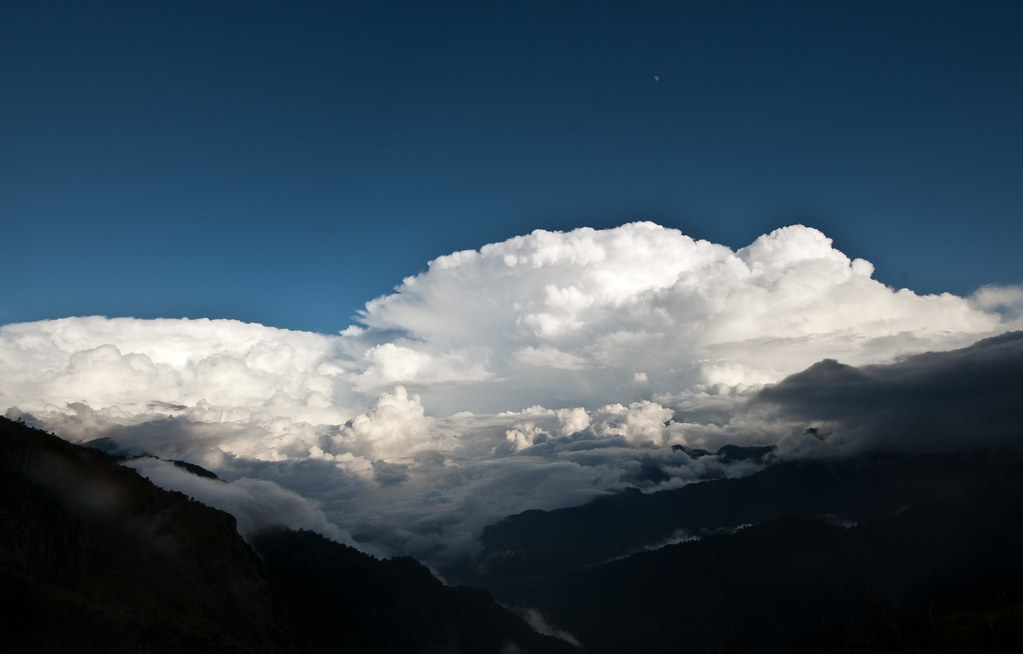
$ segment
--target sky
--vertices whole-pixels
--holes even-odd
[[[0,215],[9,247],[0,264],[0,324],[82,315],[224,318],[331,334],[346,328],[366,301],[385,294],[439,256],[543,229],[603,228],[645,219],[738,249],[775,228],[797,222],[821,229],[848,255],[870,260],[884,283],[923,292],[970,293],[983,284],[1018,283],[1023,201],[1023,8],[1012,2],[787,3],[421,2],[274,3],[270,2],[0,2]]]
[[[778,459],[1010,442],[1019,424],[1023,272],[1017,250],[1023,239],[1023,11],[1017,3],[302,3],[37,3],[0,4],[0,214],[5,246],[0,269],[0,411],[80,443],[97,439],[117,452],[186,460],[212,470],[228,483],[201,481],[157,458],[131,463],[150,479],[233,512],[244,534],[271,520],[311,529],[377,554],[410,554],[435,565],[472,550],[484,525],[521,510],[562,508],[629,487],[652,493],[712,476],[751,474],[761,463],[690,457],[675,446],[775,445]]]

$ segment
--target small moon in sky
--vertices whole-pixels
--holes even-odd
[[[654,75],[653,77],[654,81],[659,81],[659,75]]]

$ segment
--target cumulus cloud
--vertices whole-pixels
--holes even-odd
[[[353,336],[362,352],[364,390],[398,382],[421,393],[425,403],[442,411],[472,410],[493,411],[544,404],[596,406],[647,397],[646,393],[696,387],[721,389],[753,386],[775,381],[830,355],[855,364],[888,360],[899,354],[959,346],[1005,329],[1003,316],[993,309],[991,292],[973,301],[948,294],[924,296],[887,287],[872,278],[873,266],[862,259],[851,260],[818,231],[798,225],[778,229],[737,252],[651,223],[636,223],[609,230],[580,229],[567,233],[540,232],[435,259],[425,273],[406,279],[396,292],[369,302],[360,318],[362,329]],[[392,353],[400,346],[405,367],[378,360],[380,346]],[[482,397],[459,387],[481,385],[501,391]]]
[[[0,363],[6,380],[0,393],[2,403],[37,408],[41,405],[84,401],[94,408],[122,407],[137,414],[156,401],[171,405],[193,406],[201,402],[251,414],[274,409],[310,421],[333,421],[339,416],[333,380],[343,373],[343,360],[337,356],[337,338],[226,320],[139,320],[124,318],[87,317],[0,326]]]
[[[836,360],[858,374],[881,375],[882,365],[925,352],[952,350],[1021,326],[1022,290],[1012,287],[982,289],[969,298],[894,290],[873,279],[871,263],[844,255],[821,232],[798,225],[777,230],[736,251],[650,223],[635,223],[608,230],[541,231],[430,261],[427,271],[404,280],[392,293],[369,301],[356,322],[334,336],[291,331],[227,320],[144,320],[90,317],[0,326],[0,408],[74,440],[104,438],[125,452],[185,459],[215,470],[229,485],[197,482],[159,463],[137,463],[153,479],[236,513],[242,526],[259,523],[261,503],[278,508],[261,514],[378,546],[383,551],[438,557],[469,547],[486,523],[524,509],[566,506],[628,485],[650,490],[680,485],[710,475],[745,475],[759,464],[690,457],[673,444],[715,448],[729,442],[774,443],[804,422],[849,432],[851,417],[839,411],[840,399],[806,407],[785,392],[835,377]],[[802,377],[786,377],[812,366]]]
[[[979,308],[986,311],[996,311],[1006,319],[1018,321],[1023,314],[1023,288],[1016,286],[984,286],[974,293],[970,300]]]
[[[332,439],[333,449],[356,452],[372,458],[385,459],[399,459],[411,457],[433,445],[442,448],[441,439],[432,428],[434,420],[426,416],[420,398],[414,394],[411,398],[405,388],[398,386],[390,393],[382,393],[369,412],[358,415],[346,423]]]

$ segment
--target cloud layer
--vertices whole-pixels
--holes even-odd
[[[204,483],[195,493],[247,517],[258,504],[294,508],[295,520],[361,543],[426,557],[469,546],[484,524],[518,510],[564,506],[628,484],[648,488],[676,485],[710,474],[744,474],[752,463],[726,469],[712,458],[695,460],[669,447],[677,443],[713,447],[729,442],[770,442],[784,434],[781,425],[822,418],[799,414],[799,402],[783,394],[804,378],[790,379],[760,397],[757,412],[742,407],[761,388],[828,358],[848,366],[890,363],[901,357],[956,348],[1019,327],[1023,293],[1017,288],[984,288],[971,298],[893,290],[873,279],[871,263],[841,254],[818,230],[792,225],[762,236],[738,252],[647,222],[607,230],[543,231],[439,258],[390,294],[368,302],[356,323],[336,335],[304,333],[224,320],[145,320],[93,317],[6,325],[0,328],[0,410],[28,418],[72,440],[106,436],[125,451],[189,460],[217,471],[235,490]],[[174,470],[147,462],[146,472],[168,486],[195,485]],[[814,386],[831,365],[822,362],[804,373]]]

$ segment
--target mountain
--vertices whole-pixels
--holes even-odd
[[[563,642],[538,634],[513,614],[497,605],[485,590],[445,586],[422,565],[408,556],[382,561],[308,531],[291,531],[284,529],[264,531],[254,539],[254,547],[262,557],[280,609],[324,652],[406,652],[429,651],[454,652],[572,652],[576,649]]]
[[[256,536],[254,549],[239,536],[233,516],[194,501],[180,493],[164,491],[103,452],[70,444],[52,435],[0,417],[0,595],[4,600],[5,648],[20,652],[88,651],[203,652],[405,652],[472,651],[568,652],[574,649],[562,641],[540,635],[481,591],[443,586],[425,567],[407,558],[382,561],[310,533],[276,530]]]
[[[15,643],[13,651],[66,651],[71,650],[128,651],[139,649],[157,651],[243,651],[256,647],[271,647],[278,651],[301,651],[298,642],[274,612],[270,587],[261,573],[261,561],[237,534],[234,517],[192,501],[182,494],[161,490],[104,453],[76,446],[49,434],[0,418],[0,513],[4,527],[0,536],[0,578],[7,607],[7,638]]]
[[[929,502],[889,517],[848,528],[804,518],[780,517],[727,534],[717,534],[541,581],[530,590],[538,607],[552,622],[574,634],[589,652],[706,650],[723,646],[734,650],[785,651],[848,639],[873,630],[875,611],[914,610],[923,614],[992,608],[998,596],[1021,597],[1023,590],[1023,561],[1019,557],[1023,518],[1018,508],[1023,486],[1019,478],[975,491],[957,500]]]
[[[689,457],[751,458],[768,467],[744,478],[707,480],[649,495],[633,490],[557,511],[531,511],[508,517],[484,529],[479,553],[444,570],[446,578],[486,588],[505,604],[539,610],[554,627],[571,633],[587,651],[787,651],[852,647],[895,632],[900,651],[1018,651],[1006,643],[1023,644],[1023,620],[1013,616],[1023,595],[1023,387],[1023,334],[1016,332],[985,339],[960,350],[919,354],[885,364],[850,366],[828,358],[754,394],[742,409],[747,418],[790,425],[795,431],[777,441],[779,450],[723,447],[716,453],[678,446]],[[954,627],[945,630],[959,646],[939,643],[935,636],[965,611],[972,625],[988,619],[991,629],[966,636]],[[908,641],[889,627],[915,622],[927,627],[914,633],[925,640]],[[994,640],[995,624],[1011,627]]]
[[[935,498],[955,496],[987,476],[992,466],[1002,466],[1001,460],[982,453],[858,457],[839,460],[800,460],[777,463],[747,477],[709,480],[651,494],[636,491],[601,497],[585,505],[550,511],[534,510],[511,516],[485,528],[481,538],[482,552],[474,561],[463,561],[447,575],[487,587],[510,600],[515,600],[515,588],[528,580],[591,566],[654,546],[789,515],[824,519],[839,523],[857,522],[891,514],[902,508]]]
[[[628,493],[600,499],[580,507],[548,512],[532,511],[510,517],[484,530],[482,556],[460,571],[509,604],[538,609],[555,626],[574,635],[588,652],[785,651],[844,643],[875,632],[878,612],[927,615],[958,611],[994,610],[997,598],[1023,598],[1023,465],[1016,459],[981,451],[910,456],[860,457],[854,460],[781,462],[746,478],[706,481],[654,494]],[[662,542],[671,537],[680,542],[645,551],[640,544]]]

